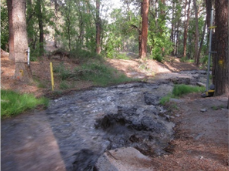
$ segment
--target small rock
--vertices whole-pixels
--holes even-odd
[[[206,112],[207,110],[208,109],[204,108],[200,110],[202,112]]]
[[[200,156],[200,160],[201,160],[205,157],[202,156]]]
[[[180,115],[178,114],[174,115],[177,117],[180,117]]]

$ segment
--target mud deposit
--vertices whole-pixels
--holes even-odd
[[[48,109],[44,112],[39,113],[35,111],[31,113],[18,116],[12,119],[7,119],[2,122],[2,170],[24,170],[52,170],[85,171],[96,170],[95,166],[98,159],[105,151],[127,147],[135,148],[143,154],[149,156],[157,156],[165,154],[165,149],[170,141],[173,137],[173,130],[174,124],[170,122],[167,112],[159,103],[160,98],[172,91],[174,79],[169,78],[169,80],[165,80],[155,83],[134,83],[126,84],[104,88],[95,88],[91,90],[79,92],[75,92],[71,95],[62,97],[53,101]],[[175,81],[187,82],[194,84],[199,80],[192,76],[178,78],[175,74]]]
[[[96,88],[90,91],[75,93],[71,96],[63,97],[54,101],[54,102],[47,111],[47,113],[54,135],[58,141],[58,145],[61,150],[61,155],[65,162],[67,170],[92,170],[99,156],[103,154],[106,150],[115,149],[122,147],[134,147],[144,154],[151,155],[160,155],[165,153],[163,149],[165,148],[172,137],[173,133],[173,123],[167,121],[165,111],[159,104],[159,97],[172,90],[172,85],[164,84],[134,83],[131,84],[121,85],[105,88]]]

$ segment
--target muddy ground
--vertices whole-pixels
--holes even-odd
[[[165,154],[157,156],[153,156],[145,155],[129,147],[122,147],[116,150],[103,151],[96,165],[97,170],[106,170],[106,167],[112,171],[137,170],[147,171],[148,170],[201,170],[224,171],[228,170],[228,111],[226,108],[227,96],[225,95],[218,97],[201,98],[199,94],[191,94],[178,99],[173,99],[167,106],[167,120],[175,123],[174,132],[174,137],[168,144],[164,150]],[[12,118],[3,119],[1,125],[1,152],[1,167],[3,171],[31,170],[35,171],[46,170],[69,170],[66,166],[66,161],[63,155],[74,162],[72,156],[76,155],[72,149],[75,142],[68,142],[70,147],[64,155],[59,140],[56,136],[55,128],[45,110],[35,109]],[[34,92],[37,96],[41,96],[50,91],[49,88],[39,88],[33,85],[25,85],[12,79],[13,73],[14,63],[2,57],[1,64],[2,88],[13,89],[23,92]],[[111,60],[107,62],[131,76],[136,77],[140,75],[152,81],[148,71],[139,70],[140,61],[132,60],[128,66],[126,60]],[[171,73],[175,71],[171,68],[190,69],[196,69],[195,67],[175,61],[166,65],[158,64],[153,61],[148,61],[154,63],[154,74],[162,72]],[[41,60],[43,61],[31,63],[38,69],[32,73],[40,78],[49,79],[49,75],[44,71],[46,73],[41,73],[41,66],[48,65],[49,61]],[[81,88],[90,87],[90,83],[86,84],[81,83]],[[95,154],[87,151],[82,151],[90,156]],[[107,146],[105,140],[101,145]],[[101,146],[95,148],[100,151]],[[65,150],[68,146],[66,143]]]

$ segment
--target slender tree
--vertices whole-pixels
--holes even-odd
[[[210,20],[211,14],[212,4],[212,0],[205,0],[206,6],[206,13],[207,15],[206,16],[207,20],[206,18],[207,22],[207,27],[210,27]],[[210,31],[209,33],[210,30],[208,28],[207,36],[208,34],[207,39],[207,49],[206,47],[207,51],[209,48],[208,49],[209,41],[209,35]],[[207,52],[206,50],[206,54],[208,54],[208,50]]]
[[[8,15],[9,29],[9,43],[8,41],[9,45],[9,59],[14,60],[15,60],[14,51],[14,41],[13,26],[13,22],[12,7],[12,0],[7,0]]]
[[[185,7],[185,9],[188,4],[188,10],[187,8],[186,15],[187,19],[186,19],[184,27],[184,30],[183,39],[184,37],[183,42],[183,57],[186,57],[187,43],[187,38],[188,30],[190,15],[190,8],[191,0],[188,1],[186,0]]]
[[[43,4],[42,0],[37,0],[36,5],[37,14],[39,29],[39,55],[43,55],[44,53],[44,36],[43,21],[42,6],[42,2]]]
[[[26,11],[26,0],[22,0],[18,1],[19,0],[13,0],[13,4],[12,2],[13,7],[12,11],[13,15],[13,24],[14,38],[14,42],[15,62],[15,78],[20,80],[28,82],[32,80],[32,76],[30,67],[27,64],[27,58],[26,51],[28,48],[28,41],[26,27],[26,15],[25,17]]]
[[[100,0],[96,0],[96,53],[99,54],[101,53],[101,44],[100,46],[101,42],[101,26],[100,11]]]
[[[195,53],[194,55],[195,63],[198,67],[199,65],[199,60],[198,51],[199,37],[199,30],[198,25],[199,27],[198,20],[198,7],[196,1],[197,0],[193,0],[195,15]]]
[[[215,86],[215,93],[216,95],[220,95],[226,93],[228,93],[229,85],[229,80],[228,75],[229,77],[228,58],[228,0],[215,0],[215,23],[216,27],[215,34],[215,48],[216,52],[215,56],[213,60],[213,64],[215,69],[213,77],[213,83]]]
[[[139,56],[142,58],[146,58],[147,54],[147,43],[148,27],[148,18],[149,4],[149,0],[143,0],[142,5],[141,13],[142,15],[142,24],[141,39],[141,51],[139,52]]]

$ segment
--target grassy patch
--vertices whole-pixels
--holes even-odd
[[[181,59],[180,57],[180,62],[193,63],[194,63],[194,59],[189,59],[186,57],[182,57]]]
[[[54,67],[54,72],[61,80],[62,81],[59,87],[61,89],[67,89],[71,87],[72,86],[68,85],[69,81],[88,81],[93,83],[93,85],[98,86],[107,86],[109,85],[123,83],[133,81],[137,81],[137,79],[133,79],[128,77],[127,76],[116,69],[108,66],[104,64],[104,62],[100,60],[89,60],[89,61],[78,66],[73,70],[70,71],[70,70],[65,67],[63,63],[59,64],[58,66]]]
[[[104,86],[126,82],[133,81],[133,79],[129,78],[115,69],[113,68],[111,68],[101,63],[95,62],[93,63],[88,63],[81,65],[83,66],[78,67],[75,69],[75,73],[77,74],[80,79],[80,80],[84,80],[91,81],[96,85],[100,86]]]
[[[59,86],[60,89],[64,90],[69,88],[69,85],[64,81],[62,81]]]
[[[33,96],[34,95],[28,94],[20,94],[13,91],[5,90],[1,90],[1,116],[4,117],[8,117],[12,115],[16,115],[28,109],[30,109],[34,108],[38,105],[43,105],[48,106],[48,99],[44,98],[40,98],[38,99]]]
[[[211,109],[215,110],[219,110],[225,107],[222,105],[218,105],[220,106],[212,106]]]
[[[60,78],[62,79],[60,80],[67,80],[67,79],[72,77],[74,75],[67,69],[66,69],[63,63],[60,63],[58,66],[54,67],[54,68],[53,72],[56,73],[58,73]]]
[[[35,83],[37,87],[40,88],[47,88],[47,85],[43,82],[37,78],[35,77],[33,77],[34,85]]]
[[[172,97],[172,94],[168,94],[170,95],[165,96],[160,99],[160,104],[163,105],[164,105],[169,102],[171,97]]]
[[[167,95],[167,96],[162,97],[160,100],[160,104],[163,105],[164,105],[170,101],[170,98],[176,98],[186,94],[192,93],[196,93],[203,92],[205,91],[205,87],[193,86],[181,84],[178,84],[174,86],[172,93]]]
[[[204,92],[205,91],[205,87],[192,86],[188,85],[180,84],[181,85],[177,84],[179,85],[175,85],[173,89],[172,93],[175,97],[179,97],[183,95],[196,92],[196,93],[200,92]]]
[[[119,53],[114,57],[117,59],[119,59],[130,60],[131,58],[125,54]]]

